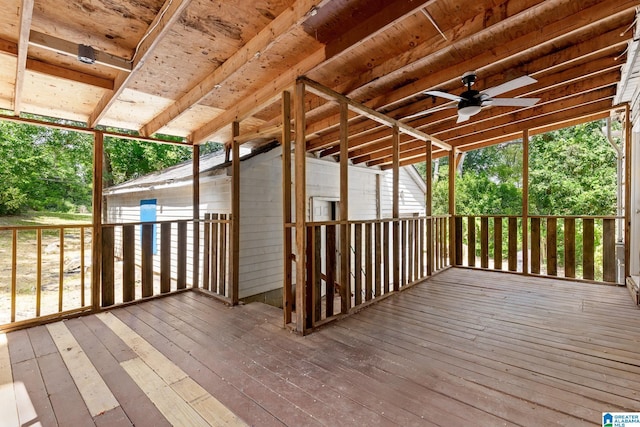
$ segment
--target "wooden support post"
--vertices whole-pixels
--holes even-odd
[[[305,307],[306,297],[306,270],[305,266],[306,262],[306,128],[305,105],[305,86],[303,82],[298,81],[295,88],[295,221],[296,243],[296,330],[303,334],[307,329],[305,311],[310,308]]]
[[[456,247],[455,242],[456,238],[455,227],[455,217],[456,213],[455,206],[455,194],[456,158],[458,154],[457,149],[453,148],[449,153],[449,195],[448,199],[449,205],[449,212],[450,216],[449,221],[449,265],[455,265],[456,255]]]
[[[101,264],[102,258],[102,202],[103,174],[104,136],[102,132],[94,132],[93,162],[93,187],[92,210],[93,235],[92,242],[92,286],[91,299],[92,308],[95,312],[100,309]]]
[[[199,221],[200,215],[200,167],[199,163],[200,157],[200,145],[193,145],[192,150],[192,177],[193,193],[192,197],[193,211],[193,239],[192,243],[193,251],[193,259],[192,263],[193,267],[192,276],[192,288],[199,288],[200,252],[200,225]]]
[[[625,168],[625,183],[624,206],[624,240],[625,271],[624,272],[625,276],[622,281],[622,283],[626,283],[626,278],[630,276],[631,250],[631,178],[632,144],[632,135],[631,116],[630,105],[626,103],[625,110],[625,133],[624,140],[625,158],[624,162]]]
[[[433,229],[432,208],[432,145],[430,141],[426,141],[426,178],[425,176],[426,184],[425,209],[427,220],[426,241],[427,271],[427,275],[431,276],[434,270],[433,261],[434,240]]]
[[[231,248],[231,283],[229,289],[229,296],[232,305],[237,305],[239,298],[239,258],[240,250],[239,246],[240,238],[240,151],[240,145],[236,140],[240,133],[240,125],[238,121],[232,123],[232,134],[233,138],[232,145],[232,219]]]
[[[392,204],[393,228],[393,290],[397,292],[400,288],[400,245],[401,241],[399,216],[399,172],[400,136],[398,127],[394,125],[392,137],[393,159],[393,200]]]
[[[348,174],[348,106],[345,101],[340,103],[340,222],[340,275],[341,313],[347,314],[351,306],[350,260],[350,228],[348,224],[349,217]]]
[[[529,194],[528,190],[529,184],[529,130],[525,129],[523,132],[523,170],[522,193],[522,244],[523,262],[522,273],[526,275],[529,273],[529,224]]]
[[[291,189],[292,187],[291,176],[291,97],[290,92],[285,91],[282,95],[282,114],[283,118],[282,141],[282,187],[284,239],[284,254],[283,252],[284,266],[283,305],[284,325],[289,324],[292,320],[293,297],[292,292],[292,230],[290,226],[292,220],[291,209]]]

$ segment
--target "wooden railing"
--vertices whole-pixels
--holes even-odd
[[[85,224],[76,225],[42,226],[0,226],[1,251],[3,255],[0,259],[0,328],[5,329],[38,319],[40,320],[90,309],[91,299],[91,260],[92,226]]]
[[[166,221],[104,225],[102,236],[102,271],[101,306],[104,307],[183,290],[189,288],[200,288],[213,293],[223,299],[228,298],[229,250],[228,238],[231,220],[225,215],[206,215],[203,221],[186,220]],[[194,230],[198,232],[197,249],[194,248]],[[198,262],[196,262],[194,254],[198,252]]]
[[[205,214],[205,220],[201,221],[203,229],[203,266],[201,288],[211,292],[230,303],[230,291],[229,286],[230,282],[228,275],[230,271],[229,246],[229,241],[231,222],[230,215],[222,214]]]
[[[617,279],[616,235],[621,235],[616,228],[617,217],[611,216],[529,216],[528,221],[527,273],[548,276],[572,278],[611,283],[615,283]],[[517,272],[523,272],[523,230],[522,217],[516,216],[455,216],[456,234],[456,265]]]
[[[315,327],[344,314],[351,312],[424,279],[434,272],[448,266],[448,216],[416,217],[391,220],[316,222],[307,223],[306,284],[306,316],[307,327]],[[346,224],[346,235],[349,240],[348,283],[344,284],[349,293],[342,288],[340,269],[342,262],[340,252],[341,227]],[[428,247],[428,236],[433,236],[433,247]],[[347,294],[349,299],[348,304],[343,304],[342,299]],[[347,312],[342,311],[345,306],[349,307]],[[394,230],[398,231],[394,240]],[[428,233],[429,226],[433,230]]]

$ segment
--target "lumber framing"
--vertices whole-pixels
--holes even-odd
[[[33,9],[35,0],[22,0],[22,4],[20,8],[20,22],[19,39],[17,49],[17,56],[15,86],[13,98],[13,107],[14,115],[19,116],[21,111],[21,99],[24,85],[27,62],[27,55],[29,39],[29,32],[33,15]]]
[[[109,109],[117,100],[129,83],[133,80],[155,48],[167,34],[171,29],[173,24],[179,20],[181,14],[192,0],[166,0],[161,10],[149,27],[147,35],[139,44],[135,52],[131,62],[131,72],[119,72],[114,82],[114,89],[103,96],[90,116],[88,120],[89,127],[95,127],[99,122],[107,113]]]

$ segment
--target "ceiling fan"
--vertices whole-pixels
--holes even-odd
[[[493,98],[496,96],[536,82],[538,81],[526,75],[509,81],[494,87],[482,91],[474,90],[470,87],[475,83],[477,77],[475,72],[468,72],[463,75],[461,80],[468,89],[459,95],[460,96],[437,90],[424,92],[424,94],[441,97],[457,102],[457,104],[451,104],[434,108],[405,118],[409,119],[414,117],[446,108],[458,108],[458,116],[457,123],[467,121],[472,116],[479,113],[483,107],[490,106],[503,106],[526,107],[534,106],[541,98]]]

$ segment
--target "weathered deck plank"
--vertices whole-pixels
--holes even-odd
[[[63,326],[43,326],[7,334],[7,348],[19,421],[24,425],[40,421],[43,425],[166,425],[192,419],[218,426],[239,423],[266,426],[301,425],[544,425],[548,424],[581,425],[598,424],[603,411],[635,411],[640,405],[640,312],[631,302],[625,288],[464,269],[450,269],[421,284],[302,338],[281,328],[282,312],[259,303],[229,308],[201,294],[189,292],[64,322],[69,335],[57,345],[51,334]],[[77,347],[87,356],[82,365],[92,364],[120,406],[92,417],[62,354],[69,347]]]

